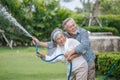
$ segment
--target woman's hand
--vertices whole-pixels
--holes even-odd
[[[35,44],[40,42],[36,37],[32,37],[33,40],[32,41],[34,45],[35,45]]]
[[[39,51],[36,55],[37,57],[41,57],[42,56],[40,52]]]
[[[41,53],[43,52],[39,52],[35,55],[38,57],[41,57],[46,58],[45,54]]]
[[[70,57],[66,59],[68,60],[66,61],[71,62],[72,60],[72,58]]]
[[[35,46],[36,42],[39,46],[42,46],[48,48],[48,46],[47,42],[43,42],[38,40],[36,37],[32,37],[33,40],[32,41]]]

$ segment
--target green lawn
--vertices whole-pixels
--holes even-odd
[[[66,80],[66,71],[65,66],[61,63],[51,64],[44,62],[40,61],[40,59],[36,57],[35,52],[35,48],[33,47],[19,47],[11,49],[9,48],[4,47],[0,47],[0,80]],[[98,76],[97,75],[96,80],[102,80],[103,76]],[[41,51],[45,53],[46,53],[46,50],[44,48],[40,48],[40,52]]]

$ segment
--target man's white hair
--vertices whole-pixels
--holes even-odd
[[[69,17],[70,18],[67,18],[63,21],[62,26],[65,27],[66,23],[71,20],[74,22],[75,22],[73,18]]]

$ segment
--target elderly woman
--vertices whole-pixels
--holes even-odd
[[[55,47],[56,45],[56,49],[51,56],[46,55],[41,52],[40,51],[38,55],[36,56],[41,57],[42,57],[46,60],[49,60],[62,53],[64,54],[65,53],[71,50],[80,44],[79,41],[76,40],[71,38],[67,38],[64,34],[61,29],[56,29],[52,32],[51,37],[51,38],[54,44]],[[61,56],[54,60],[53,62],[63,62],[65,63],[67,67],[67,71],[69,72],[69,64],[70,66],[69,61],[73,62],[72,63],[72,74],[70,79],[73,80],[87,80],[88,69],[88,65],[86,61],[83,57],[82,55],[78,54],[74,54],[66,58],[64,57],[66,56]],[[39,41],[35,38],[33,38],[34,41],[39,43]]]

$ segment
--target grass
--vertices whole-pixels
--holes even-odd
[[[36,57],[35,52],[35,48],[33,47],[17,47],[12,49],[5,47],[0,47],[0,80],[66,80],[66,69],[64,65],[64,64],[61,63],[51,64],[44,62],[40,61],[40,59]],[[100,76],[96,77],[96,80],[102,80],[103,78],[103,76]],[[46,50],[44,48],[40,48],[40,51],[44,52],[45,54],[46,52]]]
[[[10,49],[5,47],[1,47],[3,48],[0,48],[0,80],[65,80],[66,78],[66,72],[65,72],[66,70],[63,64],[60,63],[56,64],[50,64],[40,61],[39,58],[36,57],[35,52],[35,48],[31,47],[22,47]],[[43,52],[46,51],[42,48],[41,48]]]

